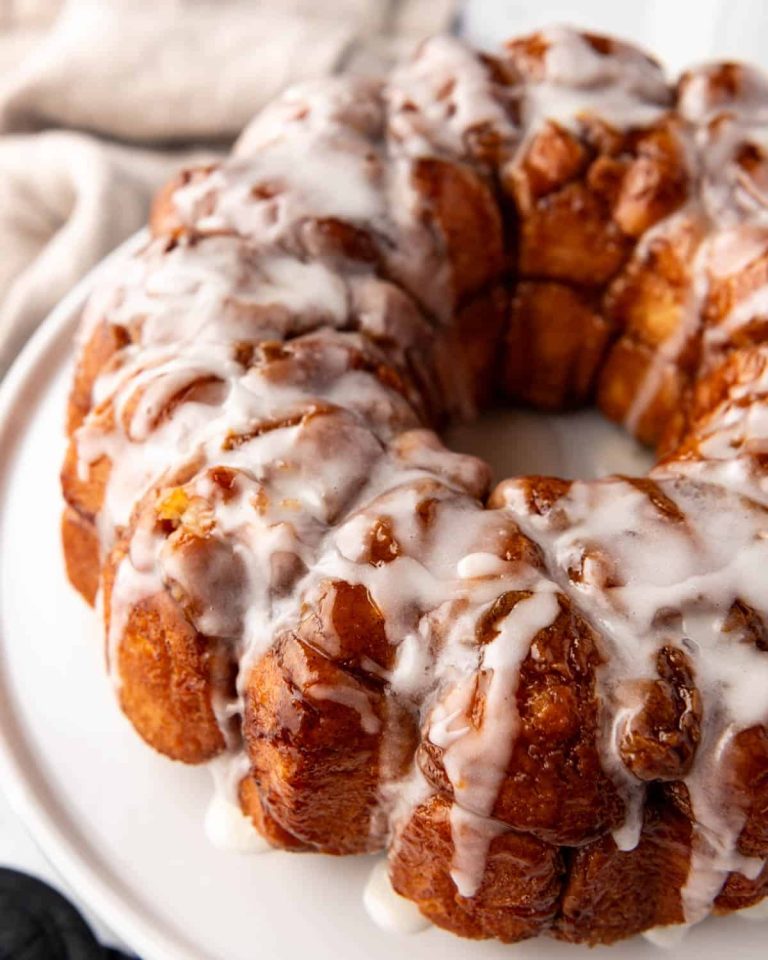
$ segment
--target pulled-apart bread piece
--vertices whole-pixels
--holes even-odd
[[[462,936],[513,941],[541,934],[595,944],[750,906],[768,891],[768,586],[768,247],[765,77],[728,63],[691,71],[673,88],[655,62],[628,44],[558,28],[513,41],[490,57],[445,37],[429,41],[385,80],[335,79],[291,89],[253,120],[228,161],[181,173],[156,199],[148,242],[95,291],[84,313],[69,409],[62,534],[69,577],[90,603],[101,590],[109,667],[121,706],[141,736],[159,752],[188,763],[212,762],[225,803],[275,847],[340,855],[388,850],[392,885],[434,922]],[[552,410],[591,401],[660,453],[651,475],[582,482],[535,476],[502,481],[491,495],[488,466],[445,449],[434,430],[500,396]]]

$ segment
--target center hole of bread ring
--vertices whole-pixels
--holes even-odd
[[[444,440],[451,449],[480,457],[489,463],[496,478],[535,474],[588,479],[614,474],[642,475],[649,470],[654,460],[652,451],[638,442],[621,427],[607,420],[594,409],[558,414],[553,414],[524,409],[496,408],[483,413],[474,421],[453,426],[444,433]]]

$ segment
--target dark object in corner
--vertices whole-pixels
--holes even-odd
[[[99,944],[87,924],[77,911],[63,896],[41,881],[14,870],[0,867],[0,960],[115,960],[128,959],[127,955]]]

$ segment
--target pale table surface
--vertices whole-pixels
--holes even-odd
[[[82,903],[62,879],[45,857],[11,807],[1,789],[0,792],[0,866],[17,869],[37,877],[59,890],[73,902],[82,913],[98,937],[109,945],[125,947],[118,940]]]

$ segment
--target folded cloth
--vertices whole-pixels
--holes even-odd
[[[153,152],[105,142],[74,132],[50,131],[38,134],[0,137],[0,371],[6,367],[38,324],[86,271],[124,239],[145,224],[149,199],[155,188],[185,161],[203,160],[203,156]]]
[[[42,43],[0,89],[0,131],[28,131],[56,125],[74,127],[125,139],[154,142],[234,136],[257,107],[290,81],[331,72],[355,37],[356,21],[318,18],[284,11],[286,3],[268,7],[245,0],[186,2],[173,0],[69,0]]]
[[[58,8],[57,0],[18,0],[0,15],[0,373],[47,312],[87,269],[145,221],[151,194],[173,170],[190,159],[190,147],[200,143],[224,148],[260,106],[291,82],[347,69],[379,68],[425,36],[449,27],[456,0],[67,0]]]

